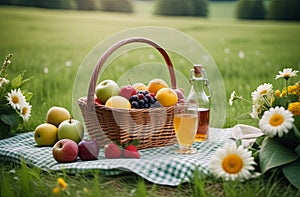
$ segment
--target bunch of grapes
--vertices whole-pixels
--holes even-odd
[[[159,102],[155,97],[155,94],[150,93],[146,90],[142,91],[138,91],[137,94],[131,96],[129,100],[131,104],[132,108],[138,109],[145,108],[152,108],[161,107],[160,103]]]

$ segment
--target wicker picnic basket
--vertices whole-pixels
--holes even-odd
[[[166,51],[156,43],[146,38],[138,37],[132,37],[120,41],[114,44],[103,53],[94,68],[90,81],[87,97],[82,97],[77,100],[90,138],[96,140],[100,145],[102,147],[107,144],[113,142],[117,142],[121,144],[127,143],[133,140],[139,140],[140,144],[137,149],[141,149],[157,147],[174,144],[176,141],[173,122],[173,117],[174,107],[166,107],[138,109],[125,109],[113,108],[98,104],[94,102],[95,90],[99,72],[101,69],[104,63],[112,53],[122,46],[131,43],[146,43],[158,50],[163,57],[169,71],[172,88],[176,89],[176,78],[172,62]]]

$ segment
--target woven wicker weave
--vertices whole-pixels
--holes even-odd
[[[116,50],[120,47],[127,44],[137,42],[149,44],[159,51],[163,57],[168,68],[170,76],[172,88],[176,89],[176,78],[172,63],[166,51],[156,43],[148,39],[139,37],[134,37],[125,39],[118,42],[113,45],[103,53],[95,67],[91,77],[88,93],[87,97],[78,98],[78,103],[80,107],[87,129],[89,135],[92,139],[97,140],[101,147],[113,141],[123,144],[131,141],[137,139],[141,142],[137,149],[151,148],[174,144],[176,142],[173,123],[173,107],[166,107],[142,109],[121,109],[113,108],[98,104],[94,102],[95,89],[98,77],[98,74],[107,58]]]

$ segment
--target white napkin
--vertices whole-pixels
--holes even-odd
[[[262,131],[259,129],[253,126],[242,124],[238,124],[232,128],[232,137],[237,140],[240,139],[241,139],[242,143],[242,145],[246,148],[250,146],[255,142],[256,138],[262,135],[263,135]]]

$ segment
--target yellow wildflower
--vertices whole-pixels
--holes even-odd
[[[90,191],[88,189],[84,187],[83,190],[86,194],[87,193]]]
[[[293,86],[288,86],[288,92],[291,94],[298,94],[298,86],[296,85],[291,85]]]
[[[67,189],[67,185],[63,178],[58,178],[57,181],[58,184],[62,190],[66,190]]]
[[[285,97],[286,95],[286,90],[284,88],[281,94],[281,97]]]
[[[53,194],[59,194],[60,192],[60,188],[58,187],[56,187],[52,190]]]
[[[275,96],[278,97],[282,96],[281,95],[281,94],[280,90],[276,90],[275,92]]]
[[[290,103],[288,107],[288,110],[293,113],[294,116],[299,115],[300,115],[300,102],[293,102],[295,103]]]

